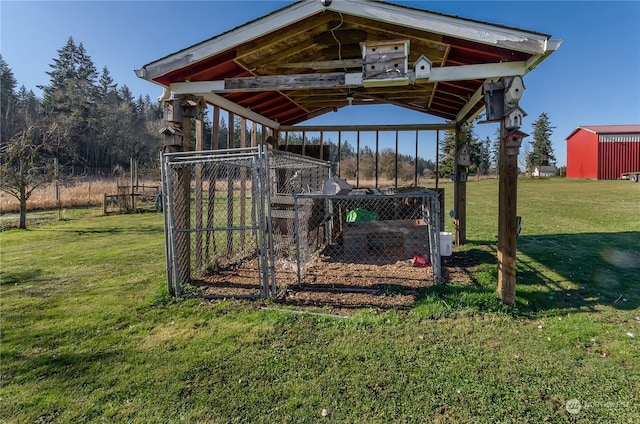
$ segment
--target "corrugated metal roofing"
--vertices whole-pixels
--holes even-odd
[[[573,130],[571,134],[566,138],[567,140],[572,137],[575,133],[581,129],[591,132],[595,134],[629,134],[640,133],[640,124],[631,124],[629,125],[606,125],[580,126]]]

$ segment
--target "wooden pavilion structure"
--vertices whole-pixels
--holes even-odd
[[[524,88],[521,80],[560,46],[560,41],[551,40],[549,35],[380,1],[358,0],[307,0],[293,3],[260,18],[149,63],[136,71],[138,77],[157,84],[164,90],[161,100],[166,101],[165,116],[171,124],[166,130],[168,148],[189,150],[191,119],[196,118],[196,149],[202,148],[201,110],[212,104],[215,126],[221,109],[247,120],[262,126],[261,136],[278,140],[281,132],[312,130],[340,131],[339,127],[306,127],[299,125],[312,118],[351,105],[390,104],[441,118],[443,123],[412,126],[417,130],[455,129],[457,157],[454,179],[454,213],[456,245],[466,242],[466,178],[468,166],[464,156],[468,124],[485,111],[487,120],[500,123],[504,143],[501,154],[499,194],[498,290],[506,304],[515,302],[517,217],[516,209],[519,144],[525,135],[517,130],[522,116],[512,116],[510,111],[519,111],[518,102]]]

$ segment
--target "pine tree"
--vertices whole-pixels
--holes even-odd
[[[491,149],[491,164],[497,175],[499,171],[500,165],[500,159],[501,145],[502,143],[500,135],[500,129],[498,128],[495,132],[493,141]]]
[[[56,114],[61,119],[68,119],[72,125],[67,142],[72,148],[75,158],[74,165],[81,165],[82,171],[86,170],[86,166],[96,158],[95,141],[101,128],[100,121],[105,118],[100,115],[100,108],[95,107],[99,102],[98,88],[96,81],[98,73],[90,57],[82,44],[77,45],[70,36],[65,46],[58,50],[58,55],[50,66],[51,70],[46,73],[50,76],[49,86],[40,86],[43,90],[43,102],[48,112]]]
[[[3,60],[0,54],[0,141],[0,146],[4,144],[13,134],[15,126],[15,122],[16,118],[14,113],[16,101],[15,90],[17,82],[12,71],[7,63]]]
[[[555,163],[556,159],[552,148],[551,137],[554,127],[550,126],[550,121],[546,113],[543,112],[532,125],[533,129],[533,140],[531,143],[531,151],[528,157],[527,162],[530,172],[536,166],[547,166]]]
[[[455,172],[455,150],[456,142],[455,138],[456,136],[454,130],[447,130],[445,136],[444,142],[441,147],[441,151],[439,153],[439,171],[440,177],[445,177],[453,175]]]
[[[481,145],[480,162],[478,168],[479,174],[484,175],[488,175],[491,168],[491,139],[487,136]]]

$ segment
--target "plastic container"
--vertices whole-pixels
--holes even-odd
[[[347,213],[346,222],[350,223],[372,221],[377,221],[379,218],[378,214],[374,212],[362,209],[357,208],[352,210]]]
[[[453,252],[452,251],[452,234],[448,232],[440,232],[440,255],[443,256],[451,256]]]

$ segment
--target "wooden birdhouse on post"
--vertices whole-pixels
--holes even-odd
[[[518,129],[522,126],[523,118],[527,115],[525,111],[517,105],[507,110],[504,119],[504,124],[506,129],[511,130]]]
[[[504,88],[504,81],[497,81],[495,82],[488,82],[483,85],[486,116],[486,122],[492,122],[499,121],[503,119],[505,107]]]
[[[529,135],[525,133],[516,129],[506,134],[503,139],[505,150],[505,154],[508,156],[518,156],[522,141],[522,140]]]
[[[504,83],[505,88],[504,97],[505,103],[509,105],[517,105],[522,96],[524,92],[525,88],[522,77],[518,76],[514,76],[505,78]]]
[[[164,135],[164,150],[171,149],[170,151],[174,149],[180,149],[183,144],[184,135],[182,129],[174,123],[170,122],[158,132]]]

